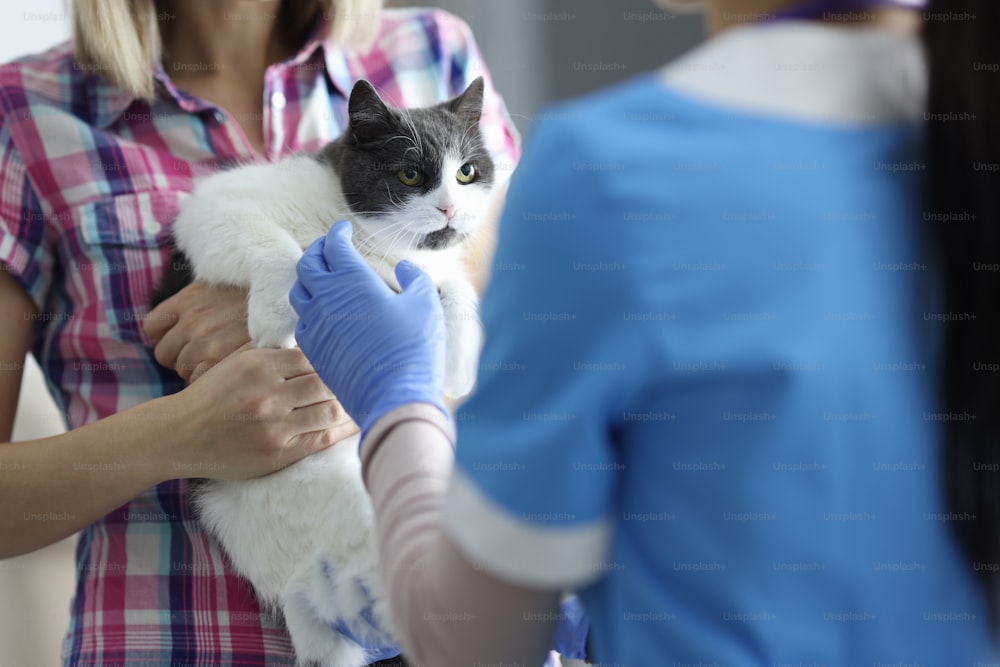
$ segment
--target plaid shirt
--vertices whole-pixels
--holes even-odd
[[[156,72],[160,93],[152,103],[138,100],[79,65],[68,44],[0,67],[0,261],[30,295],[40,312],[32,349],[70,429],[184,387],[177,375],[156,363],[141,324],[152,290],[168,265],[170,226],[195,177],[235,163],[258,159],[236,122],[223,110],[176,89],[161,69]],[[236,575],[196,522],[181,480],[158,485],[83,530],[77,548],[78,582],[63,652],[65,665],[191,665],[294,665],[293,649],[279,619],[261,610],[250,587]],[[386,10],[374,50],[362,57],[331,46],[325,24],[293,59],[267,69],[262,122],[268,161],[294,152],[315,150],[342,132],[347,120],[347,97],[355,80],[368,79],[396,106],[421,106],[437,103],[459,93],[479,74],[488,78],[483,124],[488,147],[496,158],[512,164],[519,152],[517,135],[466,24],[439,10]]]

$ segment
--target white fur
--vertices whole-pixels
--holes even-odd
[[[358,587],[359,582],[374,595],[374,617],[380,627],[392,633],[392,625],[379,575],[371,502],[361,482],[356,435],[271,475],[244,481],[210,481],[201,487],[194,498],[202,524],[223,545],[236,571],[250,581],[264,607],[282,611],[301,666],[315,662],[324,667],[358,667],[368,662],[364,649],[329,627],[340,618],[353,628],[368,602]],[[324,561],[332,567],[333,581],[327,580],[323,572]]]
[[[351,214],[332,170],[307,156],[293,156],[277,164],[248,166],[216,174],[197,184],[194,194],[186,200],[174,225],[175,241],[192,262],[197,280],[249,287],[248,324],[256,346],[294,346],[295,315],[286,298],[295,280],[295,265],[307,245],[325,234],[336,220],[351,219],[355,227],[354,243],[379,274],[397,290],[394,265],[406,257],[423,268],[438,285],[446,318],[447,358],[446,393],[458,399],[474,386],[482,338],[476,293],[463,272],[462,246],[439,250],[415,250],[415,245],[426,233],[442,228],[447,220],[438,207],[458,209],[449,224],[470,236],[489,204],[490,189],[481,185],[463,187],[447,175],[459,169],[460,161],[450,159],[442,187],[389,214],[363,217]],[[366,626],[359,615],[368,602],[366,591],[374,598],[374,616],[380,628],[393,631],[379,573],[370,499],[362,483],[355,436],[267,477],[243,481],[209,481],[200,487],[194,499],[204,526],[224,547],[237,571],[252,583],[262,603],[283,612],[300,665],[316,663],[324,667],[358,667],[369,662],[363,649],[329,627],[339,619],[352,628]]]

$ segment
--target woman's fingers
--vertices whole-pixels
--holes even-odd
[[[196,381],[207,371],[214,365],[206,361],[202,361],[197,364],[188,379],[187,379],[189,383],[193,383]]]
[[[281,389],[289,399],[289,403],[293,409],[301,409],[319,403],[336,399],[332,393],[315,372],[310,371],[310,373],[287,380]]]
[[[332,400],[293,410],[285,419],[289,431],[294,437],[311,432],[327,430],[343,431],[348,435],[356,427],[340,406],[335,400]]]
[[[184,374],[177,368],[177,361],[182,350],[188,344],[189,340],[188,331],[182,327],[173,326],[163,330],[154,350],[154,356],[157,362],[163,366],[177,370],[180,375],[184,378]],[[174,325],[178,321],[174,319]]]
[[[149,312],[143,320],[142,327],[146,335],[153,340],[161,340],[164,336],[178,321],[178,314],[174,308],[171,300],[167,299]]]
[[[212,368],[218,363],[227,358],[254,348],[253,343],[248,341],[220,359],[211,361],[203,360],[197,363],[191,373],[189,378],[185,378],[191,383],[194,383],[206,372]]]
[[[268,369],[276,373],[279,377],[289,380],[305,375],[315,374],[314,369],[300,348],[278,349],[262,349],[253,351],[253,354],[259,354],[261,363]]]
[[[247,291],[241,287],[211,285],[195,281],[167,299],[148,314],[143,323],[144,330],[150,338],[158,341],[153,355],[160,364],[174,369],[182,378],[191,380],[196,372],[203,373],[203,361],[210,366],[220,361],[249,340],[246,322],[247,304]]]
[[[220,463],[217,478],[245,479],[270,473],[346,438],[358,430],[322,381],[313,371],[303,353],[296,349],[259,349],[247,344],[244,350],[231,355],[204,373],[202,377],[180,392],[166,398],[178,406],[174,410],[187,416],[179,426],[178,446],[173,455],[177,460],[195,462],[210,461]]]
[[[177,356],[175,369],[181,376],[190,381],[194,381],[195,375],[202,365],[213,366],[231,354],[250,345],[248,336],[245,332],[238,329],[221,329],[215,336],[208,338],[199,344],[194,339],[188,340]],[[201,368],[202,373],[208,368]]]
[[[356,433],[358,429],[352,425],[346,425],[337,428],[305,433],[296,436],[289,440],[288,445],[275,465],[276,470],[286,467],[306,457],[321,451],[338,443]]]

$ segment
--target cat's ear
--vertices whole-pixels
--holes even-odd
[[[446,104],[447,109],[465,119],[471,124],[478,124],[480,120],[482,112],[484,93],[484,80],[481,75],[473,81],[462,94],[453,99]]]
[[[360,80],[353,86],[348,105],[350,127],[355,137],[360,143],[364,143],[372,139],[383,135],[392,125],[392,117],[391,110],[382,100],[372,85],[368,81]]]

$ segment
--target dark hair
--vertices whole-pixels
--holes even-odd
[[[1000,316],[1000,133],[1000,3],[996,0],[932,0],[923,18],[930,82],[927,116],[929,166],[927,232],[935,247],[943,281],[944,311],[959,314],[947,325],[941,379],[943,409],[954,414],[946,423],[943,458],[943,478],[949,510],[959,515],[951,523],[973,569],[986,589],[993,625],[1000,628],[1000,391]]]

